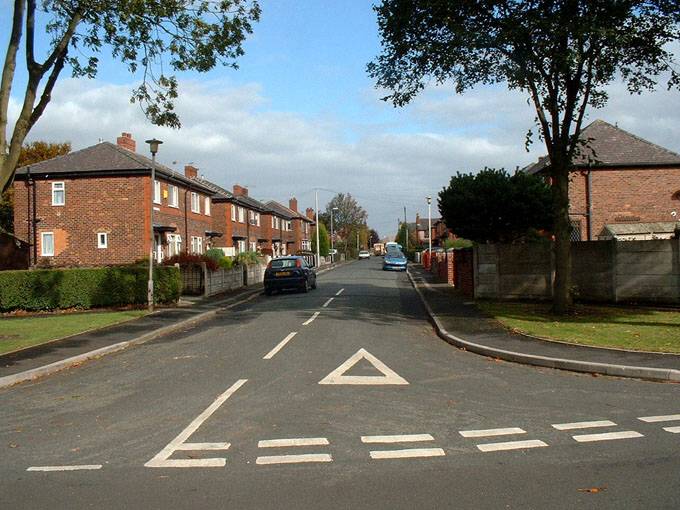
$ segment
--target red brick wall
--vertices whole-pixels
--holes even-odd
[[[218,203],[213,203],[213,220],[212,229],[218,232],[222,232],[223,236],[215,239],[215,246],[220,247],[233,247],[232,231],[231,210],[232,204],[223,202]]]
[[[472,248],[455,250],[454,255],[454,285],[467,297],[474,298],[474,257]]]
[[[641,169],[600,169],[592,171],[592,202],[593,210],[592,227],[592,240],[597,239],[605,224],[632,222],[666,222],[673,221],[671,211],[676,210],[680,215],[680,201],[672,199],[673,194],[680,190],[680,168],[657,168]],[[586,176],[574,171],[570,185],[570,212],[575,213],[587,213],[586,196]],[[574,215],[573,219],[581,219],[582,225],[583,239],[586,239],[586,216]]]

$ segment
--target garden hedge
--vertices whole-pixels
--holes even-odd
[[[24,310],[31,311],[77,308],[105,307],[147,303],[148,267],[139,265],[90,268],[0,271],[0,311]],[[157,303],[175,302],[179,297],[181,289],[181,276],[178,268],[174,267],[161,266],[154,268],[154,296]]]

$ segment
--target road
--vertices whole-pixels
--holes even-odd
[[[382,272],[377,258],[349,264],[319,277],[318,290],[258,298],[190,329],[31,383],[0,391],[0,508],[254,508],[680,508],[680,389],[678,385],[583,375],[506,363],[458,350],[437,338],[405,273]]]

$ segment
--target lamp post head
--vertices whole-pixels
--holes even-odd
[[[432,197],[424,197],[427,198],[427,205],[430,205],[432,202]]]
[[[154,138],[153,139],[147,140],[146,139],[145,143],[149,144],[151,154],[153,155],[157,154],[159,147],[163,142]]]

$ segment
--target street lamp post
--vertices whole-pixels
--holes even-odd
[[[431,258],[432,250],[432,242],[431,237],[432,233],[431,218],[431,196],[427,196],[426,199],[427,199],[428,209],[428,238],[429,252]]]
[[[148,287],[147,297],[148,303],[148,308],[149,312],[153,312],[154,306],[154,293],[153,270],[154,236],[153,213],[155,190],[155,171],[156,163],[155,159],[159,146],[163,142],[154,138],[146,141],[149,145],[152,156],[151,175],[151,192],[150,215],[150,241],[149,264]]]
[[[333,207],[331,210],[331,214],[330,218],[331,222],[331,262],[334,262],[335,253],[334,250],[334,233],[333,212],[339,209],[337,208],[339,207]]]

